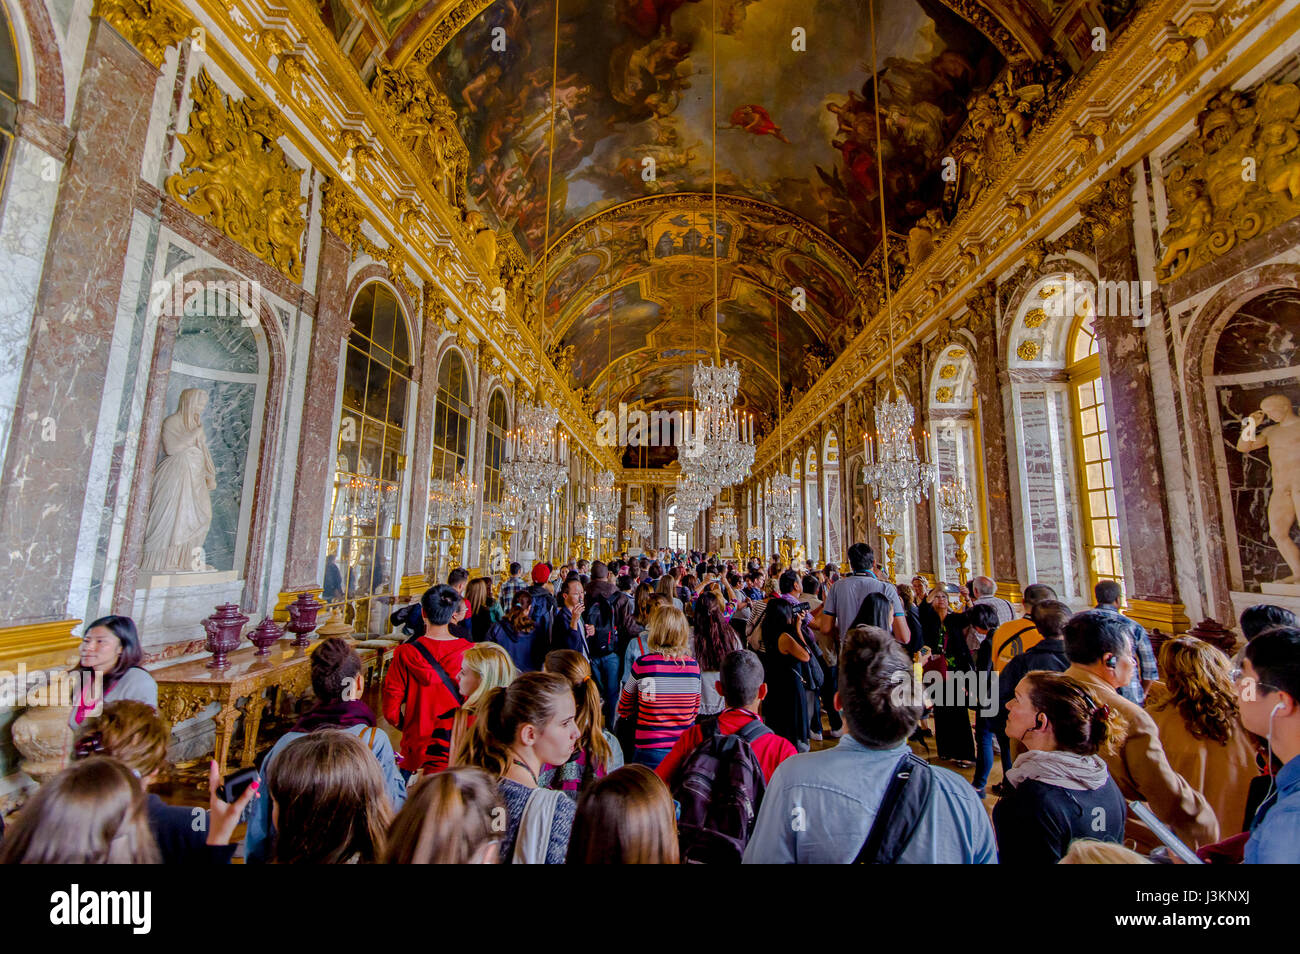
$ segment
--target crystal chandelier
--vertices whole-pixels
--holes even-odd
[[[798,528],[798,513],[794,495],[799,489],[798,481],[786,474],[778,473],[772,480],[772,487],[766,494],[765,504],[769,521],[777,538],[794,538]]]
[[[477,483],[462,475],[458,475],[452,480],[439,480],[431,482],[429,496],[430,504],[437,509],[440,515],[445,515],[450,524],[469,524],[479,497],[479,489]]]
[[[602,534],[612,536],[616,529],[618,512],[620,507],[619,492],[614,483],[614,476],[611,471],[605,470],[598,473],[591,494],[591,510],[598,529]]]
[[[505,458],[501,467],[501,476],[510,493],[517,497],[525,507],[539,507],[567,483],[567,441],[563,435],[557,436],[558,412],[552,407],[536,401],[523,407],[518,416],[518,426],[508,434]]]
[[[512,493],[506,493],[499,502],[488,503],[484,511],[485,517],[493,523],[500,530],[514,530],[522,516],[523,505],[521,499]]]
[[[967,529],[969,525],[969,517],[973,507],[973,497],[964,481],[951,481],[938,486],[938,504],[944,531],[952,529]]]
[[[757,541],[762,539],[763,533],[762,528],[757,525],[751,525],[747,528],[746,535],[746,539],[750,541]]]
[[[875,508],[876,522],[882,533],[901,533],[903,522],[903,509],[896,501],[882,498],[875,501]]]
[[[918,459],[913,434],[914,410],[902,393],[895,391],[893,396],[875,406],[876,438],[867,437],[864,448],[866,463],[863,473],[863,482],[871,487],[876,498],[900,508],[908,503],[918,503],[938,480],[938,465]]]
[[[723,540],[735,538],[737,534],[737,518],[735,512],[732,508],[722,508],[713,514],[712,527],[714,536]]]
[[[637,537],[639,539],[644,539],[650,536],[652,529],[652,523],[648,514],[643,507],[634,511],[629,515],[628,526]]]

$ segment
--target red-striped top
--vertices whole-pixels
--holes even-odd
[[[637,711],[636,747],[650,749],[670,749],[684,732],[694,724],[700,705],[701,674],[697,662],[690,657],[671,659],[657,653],[647,653],[635,661],[621,691],[618,712],[619,719],[630,717],[635,704]]]

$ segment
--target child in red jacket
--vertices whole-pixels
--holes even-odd
[[[455,711],[463,702],[457,685],[464,653],[474,644],[449,634],[448,627],[458,607],[464,603],[457,589],[447,585],[438,585],[427,590],[420,599],[421,612],[426,625],[425,635],[398,646],[385,678],[382,695],[383,717],[402,731],[399,764],[404,772],[435,771],[447,767]]]

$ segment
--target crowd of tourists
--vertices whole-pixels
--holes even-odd
[[[400,638],[377,693],[381,717],[367,704],[362,662],[350,639],[324,638],[310,653],[311,693],[242,789],[232,789],[211,763],[207,812],[168,804],[150,790],[166,769],[169,734],[132,620],[110,616],[86,626],[78,668],[96,676],[70,718],[76,738],[68,767],[38,788],[0,836],[0,861],[8,863],[161,862],[246,863],[1142,863],[1177,860],[1182,847],[1214,863],[1300,862],[1300,630],[1292,613],[1271,604],[1250,607],[1239,620],[1244,643],[1234,658],[1196,637],[1157,640],[1122,612],[1119,584],[1098,583],[1095,607],[1075,612],[1047,584],[1028,585],[1014,606],[986,576],[959,587],[918,577],[897,586],[878,576],[871,547],[852,545],[847,567],[745,563],[680,551],[562,566],[512,564],[502,584],[458,570],[392,617]]]

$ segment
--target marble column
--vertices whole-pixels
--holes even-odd
[[[274,614],[277,619],[287,619],[287,606],[303,591],[319,595],[321,588],[320,567],[324,550],[327,514],[335,471],[337,440],[335,421],[339,406],[339,374],[345,342],[351,330],[346,292],[351,249],[330,227],[322,228],[316,295],[318,307],[311,333],[310,358],[302,409],[293,508],[290,514],[284,580]]]
[[[1008,464],[1008,416],[999,384],[998,369],[1005,362],[996,345],[996,299],[991,283],[987,283],[966,299],[968,310],[963,323],[984,346],[972,349],[983,447],[979,448],[984,472],[986,522],[989,536],[991,564],[985,572],[998,583],[998,594],[1014,602],[1020,598],[1020,586],[1016,576],[1016,559],[1010,489],[1011,481]]]
[[[5,615],[13,624],[66,619],[91,469],[109,467],[111,462],[95,459],[95,438],[118,306],[133,211],[133,195],[140,173],[158,70],[105,20],[93,19],[72,124],[78,132],[60,186],[12,424],[0,488],[0,562],[9,595]]]
[[[1121,544],[1128,589],[1129,614],[1149,629],[1158,628],[1166,633],[1185,632],[1190,625],[1178,596],[1172,534],[1166,509],[1166,484],[1159,444],[1157,419],[1143,322],[1138,303],[1130,302],[1127,315],[1098,315],[1094,323],[1098,335]],[[1138,280],[1138,268],[1133,249],[1132,197],[1133,177],[1125,169],[1084,198],[1079,210],[1093,237],[1100,281],[1128,284]],[[1099,310],[1108,307],[1107,295],[1099,295]]]
[[[485,464],[489,398],[486,390],[489,374],[487,368],[487,347],[485,342],[480,342],[476,349],[473,370],[475,376],[474,405],[470,436],[471,456],[466,468],[479,490],[471,518],[471,524],[466,534],[465,551],[462,557],[462,565],[471,571],[471,576],[476,576],[475,568],[479,567],[482,534],[485,523],[483,497],[485,489]]]

